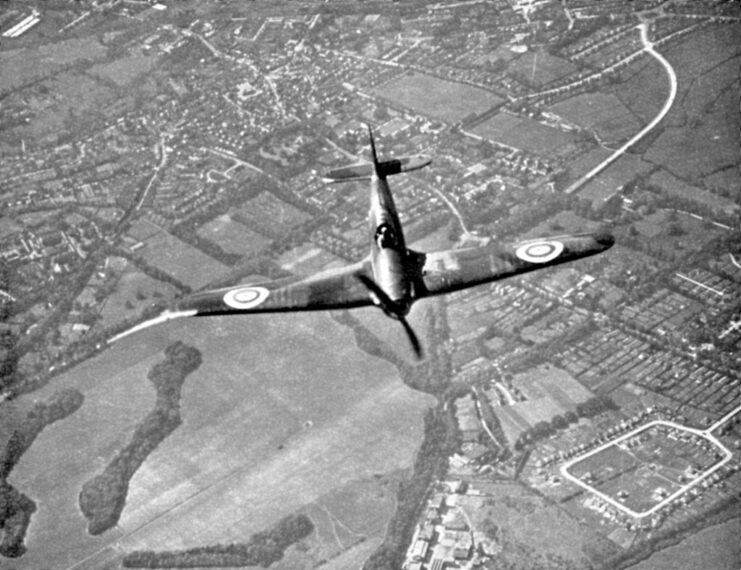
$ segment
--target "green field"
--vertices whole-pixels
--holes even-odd
[[[446,122],[455,123],[472,113],[480,114],[502,101],[499,97],[482,89],[468,85],[444,80],[436,77],[418,73],[408,73],[379,87],[374,90],[376,94],[421,114]]]
[[[346,329],[321,314],[200,319],[176,321],[122,340],[106,352],[54,380],[47,390],[75,386],[85,394],[85,404],[76,414],[43,433],[12,474],[12,483],[39,503],[27,538],[28,553],[16,568],[39,568],[50,561],[62,568],[90,556],[85,567],[99,568],[105,560],[134,549],[175,549],[240,540],[275,523],[281,516],[321,503],[351,529],[376,540],[390,515],[389,498],[372,502],[368,479],[410,467],[422,436],[422,415],[433,400],[405,387],[391,365],[358,351]],[[135,426],[151,408],[155,393],[145,375],[154,362],[161,360],[161,350],[177,338],[197,347],[203,354],[203,365],[186,380],[181,401],[183,424],[154,451],[132,479],[126,506],[118,526],[100,537],[87,537],[83,518],[77,508],[77,495],[83,482],[96,474],[128,440]],[[32,395],[43,398],[46,389]]]

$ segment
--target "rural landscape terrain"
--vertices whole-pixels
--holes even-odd
[[[286,569],[733,570],[741,565],[741,68],[741,3],[721,0],[539,0],[384,1],[8,0],[0,10],[0,570],[240,567]],[[122,335],[194,291],[315,273],[361,260],[368,252],[366,183],[327,185],[321,173],[371,156],[365,124],[373,125],[381,157],[423,153],[434,158],[431,167],[390,180],[410,248],[429,251],[600,230],[614,234],[616,245],[603,255],[417,303],[409,318],[424,345],[424,358],[417,361],[401,328],[376,308],[330,312],[181,319]]]

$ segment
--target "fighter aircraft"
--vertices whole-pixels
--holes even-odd
[[[448,293],[601,253],[613,245],[614,239],[610,234],[599,232],[531,240],[512,245],[491,243],[483,246],[425,253],[408,248],[387,179],[389,176],[422,168],[432,162],[428,157],[420,155],[383,161],[378,159],[372,129],[368,127],[372,162],[353,165],[335,170],[327,174],[325,180],[332,183],[361,180],[370,182],[369,240],[370,252],[366,258],[344,268],[329,270],[307,278],[291,278],[255,284],[247,284],[195,293],[176,302],[175,306],[153,319],[137,326],[112,340],[149,326],[177,317],[300,311],[334,310],[376,305],[403,326],[416,356],[422,357],[422,349],[417,336],[407,321],[406,316],[415,302],[424,298]]]

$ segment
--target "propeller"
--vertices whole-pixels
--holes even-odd
[[[381,287],[372,279],[365,275],[360,274],[356,276],[366,288],[375,295],[379,305],[385,313],[397,319],[402,325],[406,333],[416,357],[420,360],[423,356],[423,349],[416,334],[406,319],[401,307],[387,296]]]

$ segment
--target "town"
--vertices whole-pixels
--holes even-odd
[[[321,182],[322,171],[369,157],[365,122],[374,126],[381,156],[424,153],[434,157],[430,168],[393,179],[394,193],[410,246],[423,251],[609,228],[617,243],[608,255],[451,295],[432,309],[430,368],[445,371],[444,390],[426,390],[446,404],[458,447],[425,482],[424,498],[405,515],[395,554],[407,570],[455,568],[627,568],[674,536],[688,536],[707,519],[728,521],[741,483],[741,192],[738,156],[738,3],[709,0],[615,0],[411,2],[210,2],[10,2],[0,18],[0,151],[0,306],[2,310],[0,406],[41,389],[109,348],[108,341],[189,292],[251,280],[307,275],[366,256],[366,189],[362,182],[333,186]],[[546,536],[528,550],[528,532]]]

